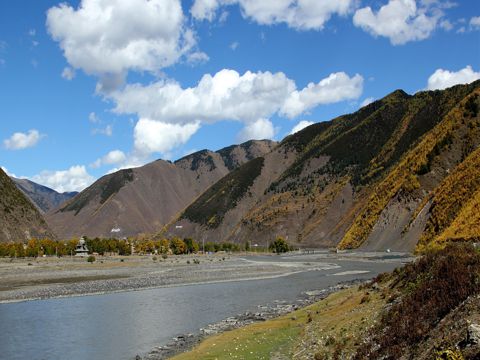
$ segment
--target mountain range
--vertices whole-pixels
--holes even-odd
[[[36,183],[27,179],[20,179],[11,177],[15,184],[32,202],[39,210],[41,213],[45,213],[56,208],[61,204],[77,195],[79,192],[69,192],[59,193],[52,189],[42,185]]]
[[[282,235],[293,245],[307,247],[361,248],[371,250],[387,250],[412,251],[417,245],[422,246],[451,239],[479,240],[478,216],[471,212],[479,207],[480,181],[478,170],[480,163],[480,123],[478,114],[480,85],[479,80],[469,85],[460,85],[441,91],[422,91],[412,96],[398,90],[352,114],[341,116],[331,121],[318,123],[284,139],[273,151],[235,170],[206,191],[167,227],[165,234],[216,241],[253,242],[267,242]]]
[[[187,156],[173,163],[159,160],[139,168],[123,170],[103,177],[56,209],[50,208],[45,215],[46,222],[61,239],[82,235],[122,237],[148,233],[164,236],[192,237],[196,240],[267,244],[278,236],[285,237],[291,245],[305,247],[330,247],[409,251],[420,249],[450,240],[479,240],[480,170],[480,80],[471,84],[455,86],[446,90],[422,91],[413,95],[397,90],[351,114],[344,115],[329,121],[317,123],[287,137],[279,143],[268,141],[253,141],[216,151],[204,150]]]
[[[60,238],[67,238],[83,235],[105,237],[115,236],[119,237],[134,236],[140,233],[149,233],[158,232],[180,212],[202,193],[232,170],[253,159],[269,152],[277,145],[274,141],[250,141],[243,144],[225,148],[216,152],[205,150],[189,155],[173,163],[161,159],[139,168],[123,170],[103,177],[61,207],[46,214],[46,219]]]

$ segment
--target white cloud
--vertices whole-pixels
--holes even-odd
[[[180,0],[81,0],[77,10],[66,3],[50,8],[47,12],[47,28],[53,39],[59,43],[69,64],[74,68],[81,69],[87,73],[100,76],[103,83],[103,76],[118,75],[124,75],[130,70],[156,72],[160,69],[171,65],[175,63],[195,46],[195,37],[192,31],[186,27]]]
[[[227,11],[223,11],[219,17],[219,23],[223,24],[224,23],[227,21],[229,14],[229,12]]]
[[[230,49],[234,51],[238,48],[239,44],[240,43],[236,41],[232,43],[231,43],[229,47],[230,47]]]
[[[277,73],[263,72],[253,73],[249,71],[242,75],[233,70],[224,69],[213,75],[207,74],[203,76],[197,86],[183,89],[176,81],[160,81],[147,86],[136,84],[126,86],[122,91],[113,92],[110,96],[116,103],[115,112],[123,114],[129,114],[136,113],[141,118],[153,119],[167,123],[175,123],[185,124],[199,121],[209,123],[224,120],[235,120],[249,123],[262,118],[268,118],[278,112],[293,117],[320,104],[327,104],[357,98],[361,95],[362,90],[363,78],[358,74],[351,78],[343,72],[331,74],[317,84],[312,83],[302,90],[298,91],[294,81],[288,78],[281,72]]]
[[[114,112],[121,114],[136,114],[140,120],[135,127],[135,149],[148,153],[157,152],[166,154],[172,149],[187,142],[190,136],[194,134],[202,124],[228,120],[240,121],[246,124],[245,135],[256,129],[252,124],[265,125],[265,120],[276,114],[283,116],[294,117],[321,104],[328,104],[357,98],[361,95],[363,79],[359,74],[350,78],[346,73],[335,73],[322,80],[317,84],[309,84],[304,90],[297,90],[295,82],[282,73],[259,72],[255,73],[248,71],[242,75],[233,70],[224,69],[213,75],[205,74],[196,86],[183,89],[180,84],[172,80],[162,80],[146,86],[139,84],[127,85],[124,89],[112,92],[109,97],[115,104]],[[273,132],[264,131],[265,137],[273,137]],[[168,132],[174,134],[172,138],[168,137]],[[259,119],[265,119],[261,123]]]
[[[345,72],[334,73],[316,84],[310,83],[302,90],[292,92],[282,107],[281,113],[290,118],[295,117],[321,104],[325,104],[334,103],[349,99],[356,99],[361,96],[363,89],[363,77],[358,74],[351,78]]]
[[[4,145],[6,149],[13,150],[19,150],[24,149],[35,146],[43,136],[37,130],[33,129],[25,133],[18,132],[13,134],[10,138],[4,140]]]
[[[195,132],[201,127],[199,121],[183,125],[179,124],[171,124],[153,120],[142,118],[137,123],[134,130],[134,146],[137,154],[146,156],[152,153],[157,152],[165,155],[173,149],[186,143]]]
[[[446,31],[451,31],[453,28],[454,27],[452,23],[447,19],[440,21],[439,26]]]
[[[364,99],[360,105],[360,109],[361,108],[370,104],[374,102],[375,100],[375,98],[371,97],[367,97],[369,98]]]
[[[119,164],[125,162],[127,158],[125,154],[122,151],[118,150],[113,150],[101,158],[97,159],[91,166],[93,168],[98,168],[104,165],[110,165]]]
[[[100,123],[100,119],[96,114],[95,112],[91,112],[88,117],[90,122],[93,123]]]
[[[275,135],[275,129],[271,121],[267,119],[258,119],[258,120],[248,124],[241,130],[237,137],[240,142],[244,142],[250,140],[255,140],[272,139]]]
[[[469,24],[470,24],[470,28],[476,30],[480,29],[480,16],[476,16],[471,18]]]
[[[135,113],[141,118],[151,119],[167,123],[180,124],[192,123],[198,120],[203,122],[210,123],[223,120],[255,121],[261,118],[267,118],[277,111],[291,92],[295,90],[295,84],[282,73],[259,72],[255,73],[248,71],[241,76],[237,71],[224,69],[213,75],[207,74],[202,77],[197,86],[183,89],[176,81],[160,81],[147,86],[136,84],[127,86],[121,91],[113,93],[110,97],[116,102],[115,113]]]
[[[187,56],[187,60],[189,64],[193,64],[194,65],[202,63],[208,62],[210,58],[209,57],[206,53],[197,51],[192,53]]]
[[[63,70],[61,75],[62,77],[63,78],[70,81],[70,80],[74,79],[76,75],[75,70],[70,67],[65,67]]]
[[[75,191],[81,191],[91,184],[95,179],[89,174],[84,166],[77,165],[71,167],[67,170],[55,171],[43,171],[39,174],[32,177],[31,180],[35,182],[51,188],[58,192]]]
[[[430,36],[437,26],[440,19],[443,15],[441,8],[435,2],[426,2],[424,7],[417,7],[416,0],[389,0],[388,4],[381,7],[376,14],[371,7],[367,7],[357,10],[354,15],[353,20],[355,26],[359,27],[373,35],[387,37],[393,45],[401,45],[411,41],[417,41],[426,39]]]
[[[196,0],[190,10],[193,17],[198,20],[204,20],[213,21],[219,9],[224,6],[237,4],[240,6],[243,17],[251,19],[260,24],[269,25],[283,23],[287,24],[289,27],[300,30],[308,30],[312,29],[319,30],[323,28],[326,22],[330,19],[332,15],[346,15],[355,9],[356,0],[264,0],[260,1],[256,0]]]
[[[290,135],[291,135],[315,123],[312,121],[303,120],[298,123],[298,124],[293,127],[290,133]]]
[[[113,135],[113,125],[108,125],[104,128],[96,128],[92,130],[92,134],[94,135],[101,134],[99,135],[104,135],[109,137]]]
[[[452,72],[448,70],[441,69],[437,69],[429,78],[427,88],[429,90],[443,89],[459,84],[463,84],[470,83],[476,80],[480,79],[480,72],[475,72],[470,65],[456,72]]]

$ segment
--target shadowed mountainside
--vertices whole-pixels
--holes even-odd
[[[59,193],[56,191],[45,186],[38,184],[27,179],[22,179],[12,178],[15,184],[30,200],[33,204],[37,206],[41,213],[47,212],[56,208],[66,201],[74,197],[79,192],[69,192]]]
[[[38,238],[56,238],[47,225],[44,219],[37,209],[21,191],[17,188],[15,184],[5,173],[1,168],[0,171],[0,242],[25,242],[33,237]]]

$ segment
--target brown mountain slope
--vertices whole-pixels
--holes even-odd
[[[59,193],[54,190],[26,179],[22,179],[12,178],[15,184],[40,211],[42,213],[47,212],[56,208],[66,201],[74,197],[78,192],[69,192]]]
[[[475,123],[477,115],[468,110],[480,88],[480,81],[467,85],[458,86],[442,91],[421,92],[411,96],[399,90],[351,114],[326,122],[313,125],[285,139],[276,150],[265,156],[261,170],[248,163],[210,188],[175,221],[168,228],[166,234],[193,237],[201,240],[267,243],[277,236],[285,236],[291,244],[302,246],[340,246],[345,248],[362,246],[375,250],[388,249],[411,251],[423,232],[428,211],[425,207],[427,197],[456,166],[478,146],[478,136]],[[241,189],[240,194],[233,190],[227,191],[228,186]]]
[[[26,197],[15,185],[13,181],[0,168],[0,242],[24,242],[32,238],[55,238],[42,216],[32,203]]]
[[[215,152],[204,150],[187,156],[173,163],[159,160],[139,168],[124,170],[105,176],[83,191],[61,208],[47,214],[46,220],[61,238],[69,238],[82,235],[103,237],[116,236],[122,237],[158,231],[191,202],[210,186],[234,169],[249,160],[271,151],[276,143],[269,141],[252,141]]]

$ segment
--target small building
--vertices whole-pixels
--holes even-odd
[[[75,256],[83,257],[88,256],[88,249],[84,238],[82,237],[76,246],[75,252]]]

